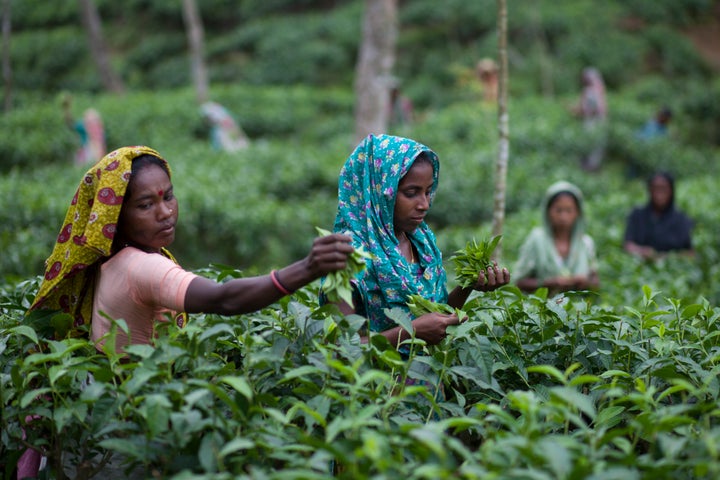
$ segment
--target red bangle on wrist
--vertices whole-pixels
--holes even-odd
[[[273,269],[270,273],[270,277],[274,285],[277,289],[279,291],[284,295],[291,295],[293,292],[285,287],[280,281],[278,277],[277,276],[277,271]]]

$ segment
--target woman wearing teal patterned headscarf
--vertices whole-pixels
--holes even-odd
[[[472,289],[457,288],[448,294],[446,284],[447,278],[433,232],[424,220],[433,201],[438,185],[440,164],[437,155],[427,147],[411,139],[386,135],[369,135],[350,155],[341,171],[339,179],[338,208],[334,230],[351,235],[355,247],[361,247],[372,255],[372,260],[368,260],[367,269],[355,280],[354,307],[344,304],[340,309],[345,313],[357,313],[368,317],[371,331],[380,332],[396,345],[410,336],[385,315],[384,309],[399,308],[409,312],[406,302],[409,295],[417,294],[431,301],[448,304],[457,308],[462,307]],[[416,336],[432,345],[444,339],[446,327],[459,321],[456,315],[432,313],[415,318],[413,322]],[[494,266],[479,275],[476,289],[489,291],[509,282],[509,271]]]

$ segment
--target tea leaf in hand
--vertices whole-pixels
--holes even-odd
[[[455,273],[458,284],[464,288],[471,287],[476,284],[481,271],[485,271],[493,265],[492,258],[492,254],[497,246],[502,236],[498,235],[490,239],[478,242],[474,239],[468,243],[464,249],[456,251],[451,259],[455,267]]]
[[[330,303],[335,303],[343,301],[349,305],[353,306],[352,295],[352,286],[351,281],[355,276],[366,268],[366,259],[371,259],[372,255],[360,247],[356,247],[352,253],[348,256],[346,268],[329,273],[321,280],[320,289],[324,294]],[[316,226],[315,228],[320,236],[330,235],[331,232]]]
[[[431,301],[421,296],[422,295],[412,294],[414,295],[409,295],[406,303],[412,315],[416,317],[429,313],[435,312],[444,313],[453,313],[453,309],[447,305]]]
[[[457,314],[461,319],[465,316],[463,312],[448,305],[443,303],[434,302],[416,294],[409,295],[406,303],[412,315],[416,317],[429,313]]]

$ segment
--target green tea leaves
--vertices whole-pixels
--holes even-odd
[[[416,294],[409,295],[406,303],[412,315],[416,317],[429,313],[456,314],[462,321],[467,315],[462,310],[454,308],[446,304],[442,303],[434,302]]]
[[[474,239],[468,243],[464,249],[456,251],[451,259],[454,265],[456,278],[459,285],[464,288],[471,287],[477,283],[478,277],[481,271],[486,271],[493,263],[491,258],[494,251],[501,239],[502,235],[497,235],[490,239],[478,242]]]
[[[345,269],[329,273],[321,280],[320,289],[325,295],[327,299],[330,303],[335,303],[343,301],[352,306],[352,288],[351,281],[355,276],[366,268],[366,260],[372,258],[372,255],[360,247],[356,247],[352,253],[348,256],[347,265]],[[331,232],[316,226],[315,228],[320,236],[330,235]]]
[[[417,294],[408,295],[407,305],[411,313],[416,317],[424,314],[433,312],[450,314],[455,313],[454,309],[446,304],[439,303],[428,300]]]

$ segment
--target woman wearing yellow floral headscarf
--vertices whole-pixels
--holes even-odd
[[[120,148],[108,154],[85,174],[74,196],[52,253],[46,262],[45,276],[31,309],[58,310],[72,315],[76,327],[91,324],[91,338],[101,344],[112,320],[125,319],[130,331],[129,338],[118,331],[116,347],[119,352],[128,344],[151,342],[154,321],[167,321],[169,315],[181,324],[185,322],[183,312],[201,312],[231,315],[256,311],[331,271],[345,268],[347,256],[352,250],[349,236],[336,234],[316,239],[307,257],[268,275],[238,279],[220,283],[198,276],[181,268],[166,249],[174,240],[178,213],[178,202],[174,194],[169,165],[154,149],[141,146]]]

